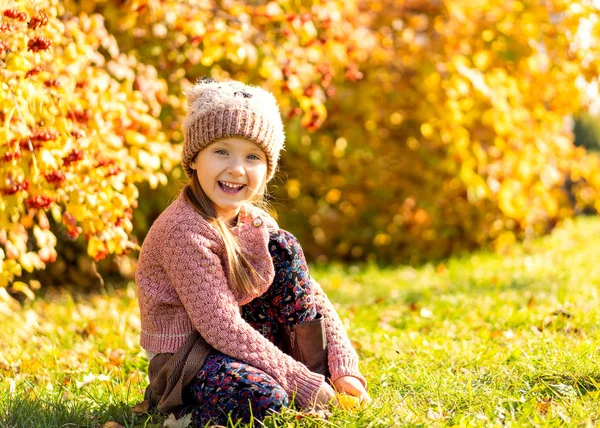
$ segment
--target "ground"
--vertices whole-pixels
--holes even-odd
[[[476,253],[416,268],[330,265],[313,267],[312,274],[320,282],[339,311],[361,359],[360,368],[368,379],[374,405],[361,411],[336,411],[327,425],[343,427],[436,426],[456,425],[475,426],[594,426],[599,423],[600,370],[596,361],[599,354],[600,219],[591,216],[567,223],[545,238],[529,241],[497,253]],[[134,427],[164,426],[164,417],[133,413],[132,408],[141,399],[146,380],[147,359],[138,344],[140,324],[134,283],[120,290],[84,296],[52,290],[21,307],[5,299],[0,305],[0,426],[20,427],[101,426],[109,422]],[[291,411],[264,422],[268,426],[323,426],[323,421]]]

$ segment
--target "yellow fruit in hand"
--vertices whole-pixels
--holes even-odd
[[[342,409],[347,410],[356,410],[361,408],[367,403],[361,403],[361,400],[357,397],[348,394],[340,393],[341,394],[336,394],[336,398],[338,402],[338,406]]]

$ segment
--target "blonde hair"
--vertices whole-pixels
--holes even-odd
[[[216,210],[212,202],[200,185],[197,175],[193,173],[190,183],[184,187],[184,195],[200,215],[215,228],[223,240],[226,250],[229,270],[228,275],[229,282],[234,289],[246,294],[255,294],[257,287],[257,282],[262,278],[251,264],[252,254],[243,252],[237,240],[225,222],[219,218]],[[264,195],[266,188],[266,179],[257,195],[250,202],[254,205],[262,208],[266,206]]]

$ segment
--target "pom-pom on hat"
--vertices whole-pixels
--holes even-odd
[[[187,176],[192,179],[194,172],[189,165],[203,148],[220,139],[231,137],[241,137],[256,143],[265,152],[267,160],[267,181],[272,178],[276,170],[280,152],[283,148],[285,138],[282,120],[276,99],[271,93],[259,87],[244,84],[237,81],[227,81],[219,82],[203,77],[187,92],[188,112],[183,125],[184,140],[182,164]]]

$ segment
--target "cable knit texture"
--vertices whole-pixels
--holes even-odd
[[[250,205],[244,205],[240,211],[237,225],[231,230],[244,250],[253,257],[251,261],[261,278],[256,294],[249,295],[230,288],[227,279],[228,266],[225,246],[217,231],[199,215],[182,194],[162,213],[152,226],[142,246],[136,276],[142,324],[141,346],[151,353],[174,353],[195,328],[208,343],[218,351],[245,362],[268,373],[290,394],[296,394],[296,402],[302,407],[309,407],[324,381],[323,376],[310,371],[303,365],[281,351],[242,318],[239,307],[262,295],[269,287],[274,277],[274,269],[268,248],[269,228],[279,228],[273,218],[263,211]],[[358,358],[350,343],[339,317],[319,285],[315,281],[316,301],[319,312],[326,317],[326,333],[329,346],[329,365],[333,380],[345,375],[355,376],[366,384],[358,369]]]

